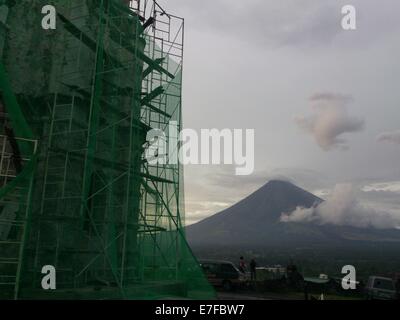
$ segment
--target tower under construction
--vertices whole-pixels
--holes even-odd
[[[147,161],[148,133],[154,129],[165,133],[166,141],[177,141],[173,136],[182,127],[182,84],[184,21],[165,10],[154,0],[32,0],[26,1],[0,0],[0,299],[153,299],[169,297],[212,298],[214,293],[206,280],[185,239],[184,220],[183,169],[173,161]],[[43,288],[44,266],[53,266],[56,272],[56,289]],[[44,6],[55,8],[56,28],[43,28]],[[169,146],[163,155],[166,159],[176,157],[180,144]],[[169,123],[177,123],[177,128],[172,131]]]

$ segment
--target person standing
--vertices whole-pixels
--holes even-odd
[[[252,281],[256,281],[256,269],[257,265],[255,260],[253,258],[250,263],[251,280]]]
[[[243,256],[240,257],[239,266],[239,270],[243,273],[247,272],[246,271],[246,264]]]

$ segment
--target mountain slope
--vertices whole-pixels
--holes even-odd
[[[361,229],[350,227],[327,225],[320,225],[308,223],[284,223],[280,221],[281,214],[291,212],[298,206],[309,208],[319,203],[323,200],[308,192],[288,182],[275,180],[269,182],[251,195],[229,208],[215,215],[188,227],[186,231],[189,243],[193,246],[241,246],[264,247],[281,245],[286,246],[316,245],[329,244],[333,245],[349,241],[400,241],[400,232],[396,230],[387,230]]]

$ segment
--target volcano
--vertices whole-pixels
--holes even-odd
[[[301,222],[281,222],[282,213],[289,213],[298,207],[310,208],[317,205],[324,200],[289,182],[274,180],[267,183],[251,195],[229,208],[208,218],[186,228],[187,238],[191,246],[196,247],[236,247],[272,247],[284,247],[334,245],[350,243],[381,242],[400,242],[400,230],[381,230],[369,228],[357,228],[353,227]]]

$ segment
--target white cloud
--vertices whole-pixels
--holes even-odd
[[[186,219],[185,221],[186,225],[190,225],[200,221],[211,216],[210,212],[217,213],[229,207],[232,203],[225,202],[209,201],[204,201],[188,200],[186,206],[187,204],[188,209],[186,213]]]
[[[355,117],[349,115],[347,111],[347,104],[352,101],[352,97],[329,93],[321,93],[315,95],[310,98],[311,106],[314,114],[308,117],[302,116],[295,118],[296,123],[305,131],[313,135],[317,143],[323,150],[327,151],[334,148],[348,149],[347,142],[342,136],[343,134],[361,131],[364,127],[364,121]]]
[[[387,182],[371,183],[366,185],[361,189],[366,192],[377,191],[382,191],[389,192],[400,193],[400,181],[393,181],[389,182]]]
[[[313,208],[306,208],[298,207],[293,212],[287,213],[283,213],[281,217],[281,222],[314,222],[320,224],[327,224],[358,227],[361,228],[366,228],[370,227],[380,229],[387,229],[398,228],[400,225],[400,215],[392,212],[376,209],[362,204],[358,201],[355,190],[351,184],[341,184],[336,186],[328,200],[325,201]]]

